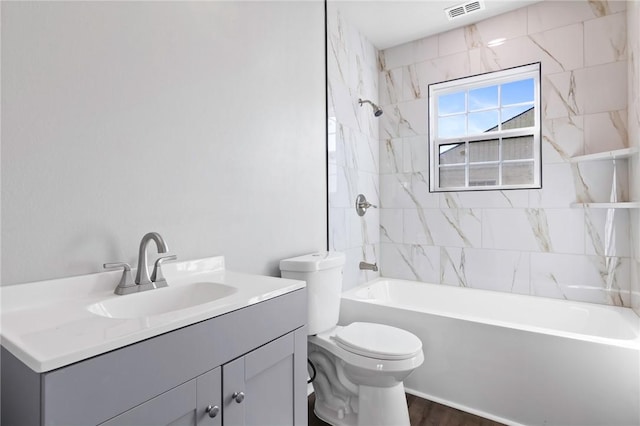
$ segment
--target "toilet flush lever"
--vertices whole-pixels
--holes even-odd
[[[357,214],[362,217],[366,213],[367,209],[373,207],[373,208],[377,208],[377,206],[370,203],[363,194],[359,194],[356,199],[355,205]]]

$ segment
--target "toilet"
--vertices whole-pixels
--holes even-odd
[[[281,260],[280,267],[282,277],[306,281],[308,298],[308,356],[310,363],[310,374],[315,394],[314,413],[323,421],[336,426],[392,426],[409,425],[409,417],[403,382],[412,371],[423,363],[424,357],[420,339],[408,331],[386,325],[366,322],[356,322],[343,326],[338,326],[342,284],[342,271],[345,261],[344,253],[322,252]]]

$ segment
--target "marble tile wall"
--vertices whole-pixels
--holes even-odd
[[[628,76],[628,125],[629,145],[640,148],[640,1],[630,1],[627,5],[627,22],[629,59]],[[632,295],[632,307],[640,316],[640,210],[633,210],[631,216],[632,256],[633,254],[631,287]],[[640,152],[631,161],[630,181],[631,199],[635,201],[640,201]]]
[[[345,290],[377,277],[379,272],[362,271],[357,267],[360,261],[379,264],[380,254],[379,209],[370,208],[362,218],[355,213],[355,199],[361,192],[374,205],[379,205],[378,164],[379,151],[378,118],[374,117],[371,107],[366,104],[361,107],[358,103],[359,97],[378,103],[378,88],[377,51],[372,44],[344,19],[337,7],[337,2],[330,1],[327,5],[328,129],[329,249],[346,253],[346,264],[344,269],[343,286]]]
[[[625,147],[637,142],[637,78],[627,83],[630,67],[637,71],[638,4],[633,2],[628,17],[626,1],[545,1],[477,23],[379,52],[379,100],[385,112],[379,122],[380,263],[383,276],[606,304],[631,306],[631,282],[637,283],[638,241],[630,241],[630,228],[638,240],[638,211],[571,208],[570,203],[611,200],[614,165],[606,161],[571,164],[569,157]],[[428,192],[428,109],[427,88],[430,83],[541,61],[542,65],[543,161],[543,189],[433,194]],[[638,180],[637,159],[628,174],[627,167],[617,167],[618,184],[615,196],[622,200],[638,196],[639,188],[628,181]],[[489,49],[486,43],[497,38],[506,38],[503,44]],[[627,46],[627,26],[636,38]]]

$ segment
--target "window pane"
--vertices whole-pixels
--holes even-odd
[[[445,168],[440,168],[439,173],[439,183],[441,188],[465,187],[465,167],[447,167]]]
[[[498,86],[490,86],[469,91],[469,111],[482,110],[480,109],[498,108]]]
[[[469,171],[469,186],[489,186],[498,185],[499,173],[499,167],[496,163],[496,165],[475,165],[470,166]]]
[[[503,106],[513,104],[527,102],[534,102],[534,82],[533,78],[502,84],[501,87],[501,103]]]
[[[496,138],[492,140],[488,140],[472,142],[469,143],[469,152],[470,162],[474,162],[499,161],[499,142]]]
[[[481,112],[471,113],[468,115],[469,119],[469,134],[475,134],[498,130],[499,118],[498,110],[490,110]]]
[[[465,163],[465,143],[458,143],[456,144],[450,144],[440,145],[439,150],[439,164],[456,164]]]
[[[505,70],[459,78],[429,85],[429,153],[428,157],[430,172],[429,190],[433,192],[446,191],[490,190],[503,188],[540,188],[541,154],[540,116],[541,112],[540,73],[540,63],[535,63]]]
[[[442,95],[438,97],[438,112],[439,116],[448,115],[446,114],[462,113],[466,112],[465,103],[465,92],[451,93],[453,94]]]
[[[526,163],[511,163],[503,165],[503,185],[531,184],[534,182],[534,162],[528,162]]]
[[[442,138],[463,137],[466,133],[466,115],[454,115],[456,116],[442,117],[438,119],[438,137]]]
[[[503,139],[503,160],[531,159],[534,157],[533,150],[533,136],[531,135],[526,136],[507,138]]]
[[[530,127],[534,125],[535,119],[534,115],[536,110],[531,105],[502,108],[502,130]]]

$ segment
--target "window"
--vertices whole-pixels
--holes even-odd
[[[528,189],[541,187],[540,98],[540,63],[429,85],[430,192],[504,189]]]

